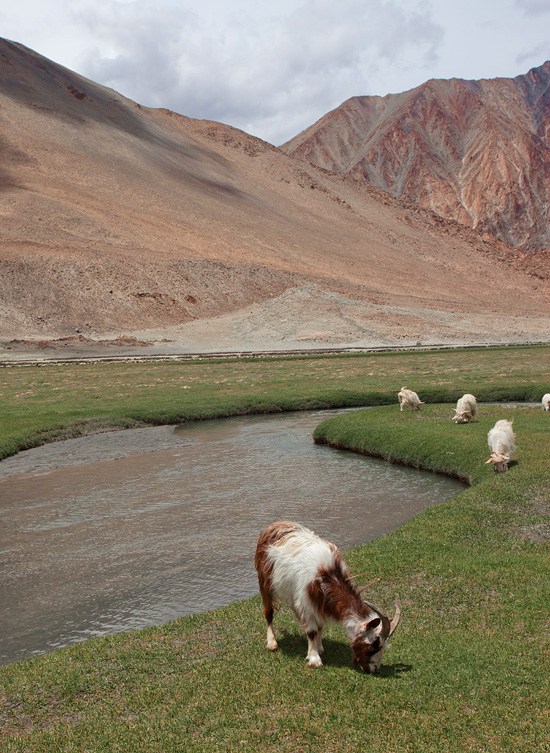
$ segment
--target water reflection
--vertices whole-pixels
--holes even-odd
[[[313,444],[311,434],[317,423],[340,410],[208,421],[179,427],[128,431],[59,443],[20,454],[11,465],[0,462],[0,513],[3,519],[0,531],[0,661],[4,663],[94,636],[157,624],[190,613],[204,611],[258,593],[253,557],[258,532],[271,521],[284,518],[303,522],[344,549],[377,537],[400,525],[423,508],[450,498],[464,487],[458,481]],[[113,457],[123,456],[89,463],[90,457]]]

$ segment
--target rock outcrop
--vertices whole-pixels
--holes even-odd
[[[468,80],[432,80],[410,91],[383,97],[365,96],[351,98],[280,148],[288,153],[301,157],[318,166],[365,181],[438,214],[492,234],[510,245],[529,252],[550,247],[550,61],[514,79]]]

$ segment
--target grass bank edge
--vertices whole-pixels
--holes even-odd
[[[518,392],[513,389],[501,402],[493,405],[480,405],[477,419],[473,423],[458,425],[452,421],[454,405],[453,401],[432,401],[428,396],[422,409],[415,413],[408,409],[403,412],[395,405],[387,410],[374,408],[336,416],[320,423],[313,432],[314,442],[338,449],[352,451],[424,470],[441,473],[462,479],[472,485],[495,477],[484,465],[489,456],[487,433],[499,418],[513,418],[519,454],[532,450],[526,456],[527,463],[519,464],[516,453],[511,465],[525,482],[529,483],[534,471],[549,466],[544,457],[544,449],[550,439],[550,419],[538,405],[529,405],[517,397]],[[529,418],[535,432],[535,447],[539,447],[540,452],[535,461],[531,458],[534,448],[530,429],[521,423],[522,416]],[[521,432],[525,429],[528,433],[528,447],[523,446]],[[477,403],[489,402],[483,394]]]
[[[0,460],[20,452],[53,442],[104,432],[242,416],[285,412],[394,405],[396,401],[396,390],[376,391],[346,390],[335,388],[308,395],[285,395],[268,399],[262,395],[236,400],[232,398],[209,400],[207,395],[201,405],[187,408],[179,406],[171,408],[162,407],[142,409],[137,398],[133,407],[121,414],[117,409],[106,415],[104,410],[92,411],[75,419],[72,415],[73,411],[69,409],[64,417],[58,413],[55,421],[39,416],[22,426],[16,426],[8,433],[6,423],[0,424]],[[548,388],[545,383],[537,382],[529,385],[521,384],[504,387],[488,387],[476,389],[476,397],[483,402],[500,402],[513,401],[538,402]],[[421,396],[424,403],[455,403],[462,394],[462,390],[447,390],[439,388],[423,388]]]

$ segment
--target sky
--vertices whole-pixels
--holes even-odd
[[[50,59],[145,106],[164,107],[190,117],[213,120],[232,125],[276,145],[284,143],[352,96],[387,94],[409,90],[432,78],[476,79],[517,76],[550,59],[550,0],[277,0],[273,4],[259,0],[18,0],[0,5],[0,36],[23,44]]]

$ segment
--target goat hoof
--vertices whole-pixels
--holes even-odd
[[[307,658],[308,664],[309,666],[315,668],[322,667],[323,665],[322,661],[320,657],[309,657]]]

